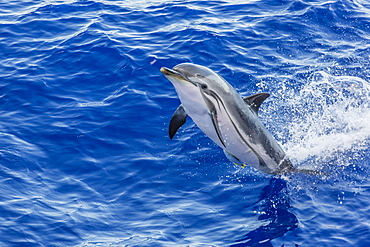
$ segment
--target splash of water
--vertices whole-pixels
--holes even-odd
[[[346,166],[351,164],[353,159],[358,158],[362,153],[369,149],[370,137],[370,83],[358,77],[348,76],[336,76],[330,75],[324,72],[315,72],[308,79],[306,84],[298,90],[286,88],[280,91],[278,96],[284,99],[284,104],[276,105],[271,108],[273,109],[288,113],[285,118],[289,122],[284,125],[285,130],[281,132],[288,137],[284,137],[286,141],[283,146],[289,156],[295,164],[314,167],[321,167],[327,165],[331,165]]]

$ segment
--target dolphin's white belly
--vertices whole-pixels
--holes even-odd
[[[199,128],[214,142],[219,146],[222,148],[224,148],[219,138],[212,122],[212,120],[210,116],[209,115],[208,109],[199,106],[198,104],[198,109],[193,111],[186,108],[186,110],[188,114]],[[203,101],[204,106],[206,107],[204,103]],[[204,109],[205,110],[200,110],[200,109]]]
[[[218,114],[218,122],[220,129],[222,137],[224,141],[226,147],[222,146],[220,147],[240,160],[241,162],[259,169],[260,165],[260,161],[256,155],[242,138],[235,128],[225,111],[221,110]],[[248,139],[245,141],[249,141],[249,137],[244,137],[244,139]]]
[[[214,142],[219,146],[224,147],[220,141],[216,132],[206,104],[198,88],[193,86],[187,88],[187,90],[183,90],[176,88],[177,93],[184,108],[186,112],[198,127]]]

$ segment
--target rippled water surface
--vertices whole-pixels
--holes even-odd
[[[14,0],[0,3],[0,246],[285,246],[370,246],[370,185],[369,181],[370,151],[370,3],[366,0],[305,0],[185,1],[157,0],[111,1],[37,0],[23,1]],[[288,177],[268,176],[249,167],[242,169],[231,164],[224,156],[223,152],[202,133],[190,119],[172,141],[167,136],[168,123],[179,102],[173,86],[159,71],[162,66],[171,67],[183,62],[191,62],[209,67],[229,81],[243,97],[261,91],[272,94],[260,109],[260,117],[268,129],[281,144],[296,166],[321,169],[330,173],[326,178],[297,174]]]

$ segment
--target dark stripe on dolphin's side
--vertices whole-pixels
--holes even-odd
[[[217,122],[217,113],[216,108],[212,101],[207,98],[207,97],[202,94],[209,111],[210,116],[216,133],[222,145],[226,148],[226,146],[224,140],[223,140],[221,132],[219,126]]]
[[[258,158],[259,162],[262,167],[267,167],[267,165],[260,155],[254,150],[251,146],[243,137],[237,127],[226,108],[224,103],[220,97],[214,92],[210,90],[207,90],[205,93],[214,98],[218,104],[218,106],[221,110],[221,104],[224,109],[229,119],[237,133],[242,140],[256,156]],[[217,128],[219,132],[219,128],[217,123],[216,121],[217,127]],[[217,121],[217,111],[215,115]],[[215,105],[211,102],[211,103],[213,106]],[[226,145],[222,142],[224,146]]]

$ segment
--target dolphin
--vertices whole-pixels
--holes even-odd
[[[316,171],[295,168],[281,147],[270,132],[268,131],[258,117],[258,111],[261,105],[269,95],[268,93],[260,93],[249,96],[243,99],[231,85],[224,79],[212,70],[206,67],[190,63],[177,64],[172,70],[163,66],[160,70],[163,74],[173,85],[177,93],[181,103],[171,118],[169,128],[169,137],[172,139],[178,130],[186,121],[188,115],[202,131],[214,142],[223,149],[226,157],[234,163],[243,167],[249,165],[264,173],[274,175],[295,172],[300,172],[310,174],[320,174]]]

